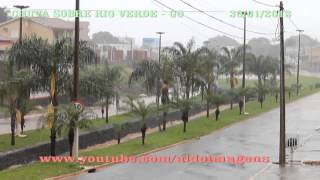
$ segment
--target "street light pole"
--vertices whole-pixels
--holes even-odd
[[[245,64],[246,60],[245,61],[246,57],[246,18],[247,12],[243,12],[244,18],[244,35],[243,50],[243,66],[242,77],[243,75],[242,80],[242,87],[244,90],[245,86],[245,78],[246,62]],[[246,114],[246,103],[245,94],[243,97],[243,114]]]
[[[160,97],[160,78],[158,75],[157,88],[157,96],[156,100],[157,106],[157,116],[159,120],[159,113]],[[159,63],[159,69],[161,65],[160,66],[161,60],[161,44],[162,34],[164,34],[164,32],[157,32],[155,33],[159,34],[159,57],[158,61]],[[161,130],[161,126],[159,126],[160,131]]]
[[[79,16],[76,16],[75,19],[75,29],[74,48],[74,60],[73,79],[73,101],[77,101],[78,97],[78,90],[79,72]],[[79,139],[79,130],[80,129],[76,128],[74,130],[74,139],[72,153],[73,157],[78,158]],[[75,9],[78,13],[80,8],[80,5],[79,0],[76,0],[76,7]]]
[[[16,5],[13,7],[20,9],[20,25],[19,30],[20,28],[19,33],[19,43],[23,42],[22,41],[22,10],[30,7],[28,6],[20,5]]]
[[[303,30],[296,30],[299,32],[299,36],[298,40],[299,38],[298,51],[298,55],[297,70],[297,91],[296,89],[297,93],[297,97],[299,94],[299,78],[300,64],[300,44],[301,40],[300,42],[301,36],[301,32],[302,34]]]

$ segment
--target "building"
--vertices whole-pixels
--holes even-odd
[[[0,37],[0,61],[4,60],[4,53],[7,48],[7,47],[12,46],[10,45],[14,42],[13,41],[12,39],[1,36]]]
[[[125,37],[118,37],[118,38],[120,42],[118,43],[97,43],[97,49],[98,55],[101,61],[102,62],[106,61],[111,62],[117,62],[127,60],[131,60],[131,54],[126,53],[136,47],[135,46],[134,42],[135,42],[133,38]]]
[[[301,60],[302,68],[309,71],[316,72],[320,72],[320,47],[305,47],[301,48]]]
[[[74,22],[70,21],[66,21],[61,19],[56,18],[36,17],[31,18],[23,18],[22,27],[22,36],[25,37],[35,35],[44,39],[46,39],[51,43],[60,38],[67,37],[74,38]],[[20,19],[16,18],[0,23],[0,36],[3,40],[0,45],[0,51],[3,51],[11,47],[12,43],[19,39]],[[80,22],[80,40],[89,40],[89,22]]]
[[[147,55],[149,59],[151,59],[155,60],[159,58],[159,38],[143,38],[142,41],[142,48],[148,52],[148,55]]]

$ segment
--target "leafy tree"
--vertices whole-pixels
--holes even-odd
[[[93,34],[92,36],[92,40],[96,43],[120,43],[120,40],[116,37],[114,37],[111,33],[104,31],[100,32],[98,32]]]

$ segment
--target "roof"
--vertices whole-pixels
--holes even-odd
[[[38,17],[33,17],[31,18],[27,18],[30,19],[32,21],[36,22],[45,26],[58,29],[74,29],[74,21],[66,21],[58,18],[54,18]],[[79,27],[80,25],[80,29],[87,28],[88,28],[89,24],[89,22],[80,22]]]
[[[56,18],[38,17],[28,17],[22,19],[27,19],[39,24],[43,25],[44,26],[56,29],[74,29],[74,21],[66,21],[62,19]],[[80,25],[80,29],[88,29],[89,23],[90,22],[84,21],[82,22],[80,22],[79,27]],[[19,20],[19,18],[14,18],[16,19],[11,19],[2,23],[0,23],[0,27],[1,26],[14,21]]]
[[[0,35],[0,41],[12,41],[12,39],[5,37]]]

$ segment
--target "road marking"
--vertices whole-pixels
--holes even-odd
[[[273,163],[270,163],[268,164],[255,174],[249,178],[249,180],[253,180],[261,174],[265,172],[272,164]]]

